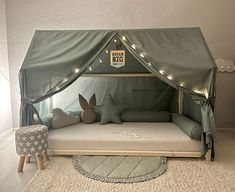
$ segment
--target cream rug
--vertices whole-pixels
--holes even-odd
[[[46,169],[42,171],[38,171],[25,188],[24,192],[157,192],[231,192],[235,192],[235,141],[234,136],[225,134],[224,133],[217,143],[217,159],[213,162],[208,162],[197,159],[182,158],[168,159],[168,169],[164,174],[155,179],[140,183],[128,184],[123,184],[105,183],[86,178],[78,173],[73,166],[71,157],[55,157],[46,165]]]

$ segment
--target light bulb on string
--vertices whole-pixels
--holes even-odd
[[[118,40],[114,39],[114,42],[117,43],[117,41]]]
[[[79,72],[79,68],[77,68],[74,70],[76,74],[77,73]]]
[[[159,73],[163,75],[164,75],[165,71],[164,70],[160,70]]]
[[[109,51],[106,49],[105,53],[106,52],[107,55]]]
[[[169,80],[173,80],[173,76],[172,75],[168,75],[167,77]]]
[[[184,82],[180,82],[179,84],[182,88],[185,84]]]
[[[102,63],[102,61],[103,60],[99,59],[99,63]]]
[[[126,37],[124,36],[122,36],[122,40],[126,41]]]
[[[140,57],[144,58],[144,54],[142,53],[141,52]]]
[[[134,49],[136,49],[136,48],[135,44],[133,44],[130,46]]]

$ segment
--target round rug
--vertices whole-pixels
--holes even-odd
[[[81,174],[91,179],[104,182],[113,183],[129,183],[142,182],[148,180],[153,179],[159,176],[165,172],[167,168],[167,161],[166,157],[150,157],[128,156],[88,156],[78,155],[73,157],[73,164],[76,170]]]

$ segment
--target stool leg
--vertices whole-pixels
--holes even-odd
[[[18,167],[18,171],[17,169],[18,172],[23,172],[23,169],[25,160],[25,156],[20,156]]]
[[[42,155],[36,155],[37,162],[39,170],[43,170],[44,168],[43,162],[41,156]]]
[[[50,160],[48,154],[46,150],[43,154],[45,160],[48,161]]]
[[[30,157],[28,156],[26,156],[26,163],[30,163]]]

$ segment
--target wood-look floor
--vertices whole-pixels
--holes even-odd
[[[35,159],[32,159],[32,162],[28,164],[25,164],[24,168],[24,172],[20,173],[17,172],[18,161],[19,159],[18,155],[16,153],[15,148],[14,133],[9,134],[9,135],[0,137],[0,192],[19,192],[23,191],[25,185],[27,184],[37,171],[38,167]]]

